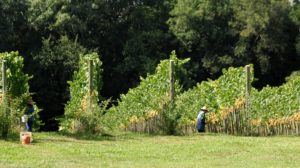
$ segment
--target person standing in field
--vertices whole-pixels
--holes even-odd
[[[205,106],[201,108],[198,114],[197,119],[197,131],[200,132],[205,132],[205,116],[208,111],[207,107]]]
[[[31,132],[32,132],[32,128],[34,120],[34,109],[32,101],[28,101],[27,104],[27,108],[25,112],[25,116],[26,114],[28,118],[27,117],[26,127],[26,131]]]

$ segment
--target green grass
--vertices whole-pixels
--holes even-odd
[[[65,136],[54,133],[34,133],[34,140],[36,142],[29,145],[22,145],[17,141],[10,140],[8,141],[0,140],[0,167],[14,167],[18,168],[25,167],[78,167],[82,168],[93,167],[141,167],[145,168],[149,167],[176,167],[180,168],[185,167],[263,167],[300,167],[300,137],[241,137],[222,135],[208,134],[202,135],[196,134],[192,136],[153,136],[134,134],[121,134],[115,137],[109,137],[105,138],[99,137],[77,137]]]

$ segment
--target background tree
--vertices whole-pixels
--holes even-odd
[[[100,94],[105,97],[118,98],[121,93],[125,93],[140,82],[139,76],[145,77],[147,72],[152,73],[160,60],[167,58],[166,54],[175,49],[180,57],[191,57],[191,61],[186,65],[189,72],[186,78],[191,78],[196,83],[208,78],[217,78],[221,73],[221,69],[231,66],[241,66],[246,64],[253,63],[257,78],[256,86],[260,87],[268,84],[277,85],[284,81],[284,77],[293,71],[300,68],[299,26],[300,24],[299,1],[292,3],[288,0],[255,0],[251,1],[213,0],[124,0],[120,1],[112,0],[31,0],[1,0],[0,5],[0,51],[19,50],[24,57],[25,72],[35,75],[31,82],[31,91],[36,93],[34,98],[43,109],[42,118],[46,123],[45,129],[51,128],[50,119],[64,113],[63,106],[68,99],[67,84],[62,84],[70,78],[70,72],[77,68],[77,61],[79,53],[87,51],[95,51],[100,54],[103,62],[103,88]],[[191,86],[190,80],[185,80],[187,88]],[[49,78],[60,82],[49,82]],[[63,71],[61,75],[55,69]]]
[[[300,26],[300,2],[295,0],[294,3],[294,4],[291,11],[290,12],[290,17],[294,24],[295,24],[296,28],[295,33],[295,37],[297,34],[296,43],[295,41],[297,56],[297,62],[299,62],[300,60],[300,38],[299,34]],[[298,68],[297,68],[298,70],[300,65],[298,63]]]
[[[154,72],[156,66],[160,60],[168,58],[168,52],[169,54],[173,46],[178,46],[177,42],[174,40],[175,38],[168,30],[168,26],[166,22],[169,16],[168,11],[171,9],[168,3],[161,1],[145,1],[138,5],[132,6],[128,8],[128,12],[125,14],[127,18],[125,22],[127,29],[127,38],[125,41],[122,52],[122,58],[120,64],[115,68],[120,74],[120,76],[125,76],[124,80],[121,84],[124,90],[129,87],[136,86],[138,82],[139,76],[144,76],[148,73]]]
[[[41,119],[45,124],[41,129],[48,130],[57,130],[58,126],[57,123],[56,118],[64,114],[64,103],[69,99],[69,95],[67,87],[67,81],[71,80],[73,72],[78,69],[79,56],[81,53],[85,53],[85,49],[77,43],[70,40],[65,36],[63,36],[57,41],[50,38],[44,39],[42,47],[38,52],[34,54],[33,59],[33,63],[36,65],[30,69],[31,72],[34,76],[30,84],[35,87],[31,90],[35,92],[34,98],[39,104],[39,105],[43,110],[40,114]]]
[[[41,35],[41,37],[47,37],[51,34],[54,38],[59,38],[60,35],[66,35],[73,40],[78,39],[78,43],[89,49],[95,50],[102,55],[103,65],[104,70],[103,76],[105,83],[103,87],[103,95],[107,97],[113,96],[117,98],[120,92],[126,92],[128,88],[136,85],[140,75],[145,76],[147,71],[154,71],[155,66],[161,58],[166,58],[166,53],[169,53],[174,47],[168,42],[176,39],[168,33],[168,27],[166,22],[170,8],[169,3],[161,1],[137,0],[116,1],[94,0],[80,0],[70,1],[66,0],[62,1],[54,0],[46,1],[36,0],[31,3],[30,11],[31,15],[30,20],[33,26]]]
[[[260,87],[266,84],[277,85],[284,81],[284,77],[297,68],[297,60],[295,46],[295,38],[298,34],[297,25],[291,20],[290,13],[293,7],[288,0],[273,1],[255,0],[251,1],[241,0],[242,1],[216,0],[212,1],[208,0],[178,0],[171,12],[171,17],[169,20],[170,29],[182,43],[188,51],[188,55],[191,55],[194,69],[195,80],[206,78],[207,76],[214,77],[218,76],[221,68],[229,66],[237,66],[252,63],[255,65],[255,71],[256,75],[260,80],[255,84]]]
[[[234,28],[239,34],[239,40],[235,47],[235,55],[247,57],[255,66],[256,76],[260,79],[258,86],[264,85],[267,83],[277,85],[284,81],[285,76],[289,75],[289,73],[295,69],[297,65],[297,60],[295,46],[295,40],[298,33],[297,26],[292,21],[289,16],[290,11],[292,10],[292,6],[288,0],[273,1],[269,0],[265,1],[261,0],[256,0],[250,1],[242,0],[233,2],[234,14],[234,18],[232,24]]]
[[[237,39],[236,35],[234,35],[228,22],[232,19],[233,11],[230,5],[230,0],[216,0],[212,1],[208,0],[203,1],[201,0],[178,0],[171,12],[171,16],[168,22],[171,30],[182,43],[185,47],[192,60],[192,64],[191,67],[194,75],[194,79],[198,80],[200,79],[204,79],[209,75],[213,77],[218,75],[221,69],[230,65],[235,65],[245,60],[238,58],[240,59],[235,58],[233,52],[234,52],[233,47]]]
[[[3,0],[2,0],[0,2],[0,51],[23,50],[25,50],[24,44],[26,38],[22,38],[26,35],[27,28],[28,30],[27,19],[27,9],[28,7],[26,1]]]

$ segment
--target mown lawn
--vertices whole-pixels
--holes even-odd
[[[139,167],[137,168],[152,167],[176,167],[180,168],[185,167],[270,167],[300,167],[300,137],[241,137],[213,134],[208,134],[202,135],[196,134],[192,136],[153,136],[134,134],[121,134],[114,137],[104,138],[98,137],[90,138],[65,136],[55,133],[34,133],[34,140],[35,142],[29,145],[21,145],[18,141],[8,140],[9,141],[0,140],[0,167],[14,167],[18,168],[25,167],[69,167],[73,168],[102,167]]]

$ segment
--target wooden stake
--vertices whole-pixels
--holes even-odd
[[[170,60],[170,68],[169,72],[170,84],[170,101],[173,102],[174,98],[174,91],[175,93],[174,89],[175,91],[174,86],[174,60]]]
[[[2,61],[2,93],[3,101],[4,115],[6,120],[9,118],[7,118],[9,114],[8,114],[9,112],[7,106],[6,94],[7,88],[7,83],[6,66],[6,61],[4,58]],[[6,124],[8,123],[4,124],[2,129],[1,136],[6,138],[8,134],[8,124]]]
[[[245,95],[246,101],[246,106],[247,114],[250,106],[250,93],[251,89],[250,80],[250,66],[248,65],[245,66],[246,78],[246,91]]]
[[[93,83],[93,60],[89,60],[88,65],[88,75],[89,73],[88,78],[88,84],[89,92],[88,90],[89,94],[89,111],[90,113],[92,106],[91,108],[92,104],[92,99]]]
[[[7,84],[6,69],[6,60],[3,59],[2,62],[2,88],[3,100],[5,100],[6,94]]]
[[[245,81],[246,79],[245,84],[246,85],[245,92],[245,109],[246,107],[245,114],[245,122],[248,123],[250,118],[249,119],[250,115],[249,113],[250,107],[250,93],[251,89],[250,78],[250,67],[251,66],[247,65],[245,67],[246,78]],[[247,131],[249,131],[249,127],[247,125],[246,128],[247,126]]]

